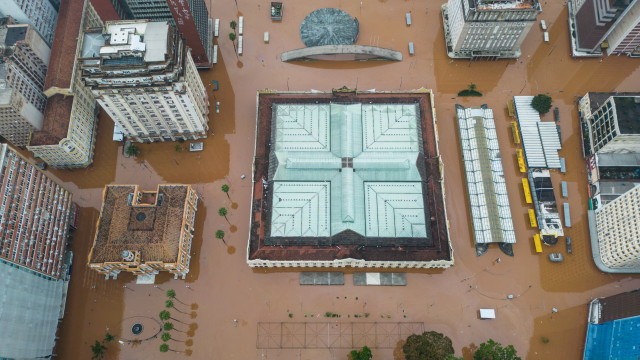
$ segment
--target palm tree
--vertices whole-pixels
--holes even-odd
[[[178,309],[173,305],[175,305],[173,301],[171,300],[165,300],[165,306],[167,309],[171,309],[172,308],[181,313],[186,314],[188,313],[182,311]]]
[[[178,351],[176,350],[170,349],[169,345],[165,343],[164,343],[160,345],[160,351],[163,352],[171,351],[175,352],[182,353],[182,351]]]
[[[181,301],[176,297],[176,292],[174,291],[176,290],[170,289],[166,291],[166,295],[169,299],[178,301],[179,302],[184,305],[187,305]]]
[[[224,236],[225,234],[223,230],[217,230],[216,233],[216,238],[221,239],[226,246],[226,241],[224,240]]]
[[[234,34],[236,31],[237,24],[235,20],[232,20],[230,23],[230,28],[234,30]]]
[[[230,197],[228,193],[229,189],[229,186],[227,184],[223,184],[221,188],[221,189],[228,197],[230,200]]]
[[[133,145],[129,145],[126,150],[127,155],[132,156],[136,156],[139,154],[139,150],[137,146]]]
[[[105,342],[103,343],[108,343],[114,340],[115,340],[115,336],[107,332],[105,335],[105,337],[103,341]]]
[[[221,216],[225,217],[225,219],[228,223],[229,222],[227,217],[226,216],[227,214],[227,209],[225,207],[221,207],[218,212],[220,216]]]
[[[235,45],[236,35],[235,33],[229,33],[229,38],[232,42],[234,48],[234,52],[236,53],[237,56],[237,50]]]
[[[161,338],[163,342],[167,342],[167,341],[171,340],[171,336],[170,333],[166,332],[162,334]]]
[[[174,148],[176,152],[180,152],[182,149],[183,148],[179,145],[177,143],[174,147]]]
[[[165,310],[164,310],[160,312],[159,315],[160,320],[165,321],[170,319],[170,312]]]
[[[102,343],[97,340],[96,340],[94,345],[90,345],[93,355],[91,359],[93,360],[96,359],[102,359],[104,356],[104,352],[108,349]]]

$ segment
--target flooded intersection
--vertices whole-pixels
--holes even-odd
[[[220,19],[218,65],[200,74],[211,98],[210,134],[202,152],[176,151],[174,143],[142,144],[138,158],[124,158],[122,145],[111,141],[113,122],[101,113],[94,165],[87,169],[53,172],[74,194],[74,200],[81,208],[78,230],[73,234],[74,266],[57,353],[61,359],[89,359],[89,345],[109,331],[121,339],[130,339],[132,317],[146,319],[143,334],[153,335],[153,322],[164,307],[164,290],[176,289],[180,313],[172,310],[176,331],[170,346],[197,359],[344,359],[350,349],[267,349],[258,347],[258,322],[326,322],[325,312],[339,313],[343,323],[424,323],[425,329],[442,332],[451,338],[457,355],[469,355],[472,348],[491,337],[503,344],[513,344],[524,359],[580,358],[584,342],[588,301],[593,297],[607,296],[640,287],[640,276],[602,274],[593,264],[587,229],[587,174],[581,154],[576,99],[589,91],[638,91],[640,62],[626,57],[582,60],[570,59],[566,9],[561,3],[542,4],[551,39],[544,44],[539,26],[533,27],[523,45],[521,59],[490,62],[453,61],[446,56],[439,2],[431,1],[326,1],[321,6],[339,8],[358,18],[361,30],[356,44],[384,47],[403,52],[403,62],[325,62],[281,63],[280,53],[303,46],[297,30],[303,18],[318,7],[310,3],[285,4],[283,22],[271,22],[267,3],[238,1],[237,9],[235,2],[209,3],[212,17]],[[353,285],[352,271],[346,270],[344,286],[300,286],[298,271],[253,271],[245,264],[251,200],[251,177],[256,115],[256,91],[263,88],[284,91],[330,90],[344,86],[361,90],[408,90],[422,88],[433,89],[444,172],[450,233],[456,265],[448,269],[407,273],[407,286],[372,287]],[[136,285],[133,276],[122,273],[117,280],[108,280],[86,267],[86,259],[93,240],[104,184],[139,184],[142,189],[154,190],[158,183],[192,183],[200,195],[190,272],[185,280],[174,280],[166,274],[156,277],[156,285]],[[536,256],[520,181],[505,103],[514,95],[531,95],[549,93],[560,110],[563,147],[559,154],[567,159],[567,173],[552,172],[553,184],[568,181],[573,226],[565,230],[573,240],[573,253],[558,265],[547,260],[549,251],[566,253],[561,243]],[[508,258],[495,246],[480,258],[475,254],[453,105],[476,106],[483,104],[493,107],[517,240],[514,258]],[[106,359],[184,358],[182,353],[159,354],[160,338],[139,342],[110,343]],[[240,14],[244,17],[244,54],[237,56],[226,34],[231,31],[227,24]],[[478,98],[457,98],[455,94],[473,82],[485,96]],[[400,359],[401,349],[372,349],[375,359]],[[497,320],[478,321],[477,310],[482,307],[496,308]],[[214,236],[218,229],[225,230],[227,246]],[[228,208],[228,222],[216,212],[219,207]],[[407,27],[403,14],[412,12],[413,24]],[[408,42],[415,42],[415,56],[408,55]],[[220,189],[224,183],[230,185],[229,198]],[[263,43],[263,32],[270,32],[270,44]],[[210,81],[217,80],[221,89],[214,91]],[[352,318],[360,313],[370,313],[369,318]],[[220,113],[215,112],[215,103],[220,102]],[[542,119],[551,120],[551,112]]]

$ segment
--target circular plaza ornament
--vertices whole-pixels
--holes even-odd
[[[142,212],[138,212],[140,213],[137,213],[135,217],[138,222],[143,222],[146,218],[146,214]]]
[[[311,12],[303,21],[300,27],[300,35],[303,42],[307,47],[321,46],[326,45],[352,45],[356,40],[358,35],[359,27],[357,19],[353,18],[345,11],[333,8],[323,8]]]
[[[143,325],[139,323],[136,323],[132,326],[131,331],[133,335],[137,335],[141,334],[144,328],[144,326]]]

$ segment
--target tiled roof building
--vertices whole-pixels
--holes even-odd
[[[251,233],[249,241],[248,264],[253,267],[343,267],[447,267],[453,264],[450,250],[444,202],[442,174],[430,91],[411,93],[374,93],[336,92],[332,94],[260,93],[259,98]]]
[[[159,185],[156,192],[140,191],[137,185],[109,185],[104,188],[102,210],[97,225],[95,240],[88,259],[89,267],[109,277],[116,277],[122,271],[130,272],[136,275],[156,275],[160,271],[168,271],[176,277],[180,276],[185,277],[189,270],[191,243],[193,236],[193,229],[198,197],[194,189],[187,185]]]
[[[65,252],[69,229],[75,219],[75,206],[71,201],[72,194],[6,144],[0,144],[0,288],[4,294],[0,296],[0,358],[20,359],[47,358],[52,355],[58,323],[64,313],[71,256],[71,252]]]

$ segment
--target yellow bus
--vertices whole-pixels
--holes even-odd
[[[521,173],[525,173],[526,172],[526,168],[524,160],[523,150],[522,149],[518,149],[516,150],[519,169]]]
[[[534,237],[534,244],[536,252],[537,253],[541,253],[542,251],[541,241],[540,236],[539,234],[535,234]]]
[[[514,102],[513,100],[509,100],[507,103],[508,113],[510,117],[515,117],[516,115]]]
[[[532,209],[528,209],[529,218],[531,227],[533,228],[537,227],[537,222],[535,214],[535,211]]]
[[[513,121],[515,122],[511,122],[512,133],[514,142],[516,144],[520,144],[521,142],[521,140],[518,127],[517,122]]]
[[[529,185],[528,180],[527,178],[523,178],[522,181],[525,199],[525,200],[527,204],[531,204],[532,203],[532,199]]]

